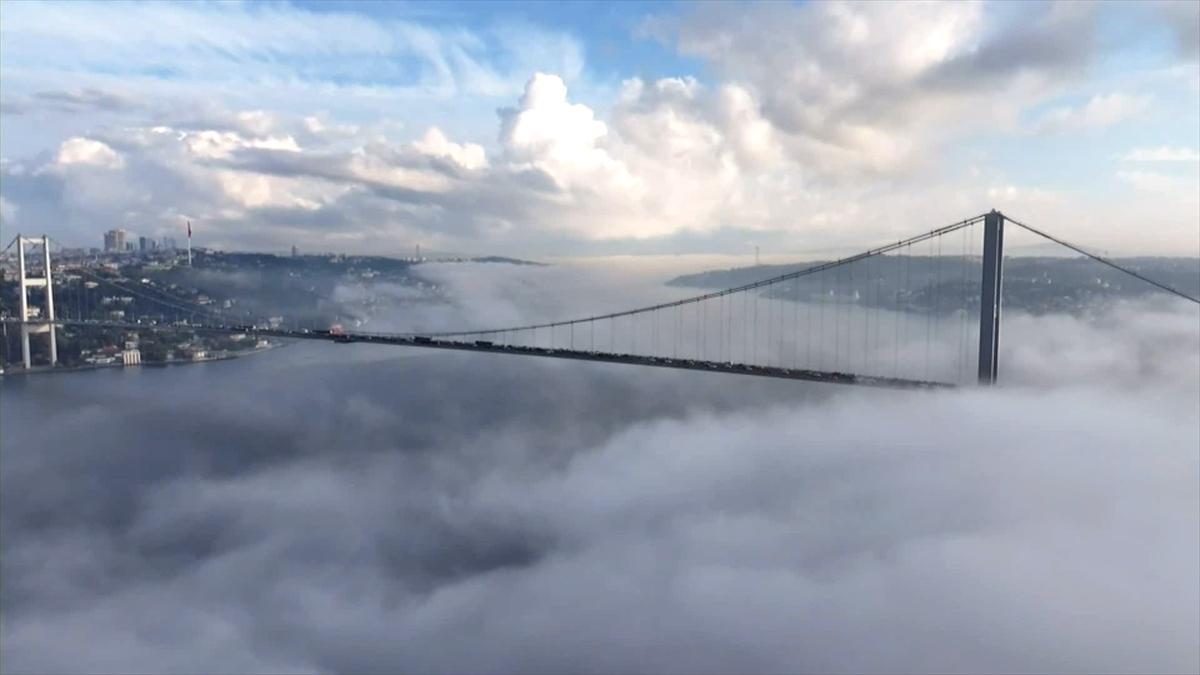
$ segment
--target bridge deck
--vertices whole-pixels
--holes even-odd
[[[240,326],[184,325],[60,320],[53,322],[61,326],[122,329],[127,330],[182,330],[200,332],[254,335],[287,339],[313,340],[346,343],[363,343],[447,350],[519,355],[668,368],[840,384],[848,384],[890,388],[914,389],[953,388],[954,384],[939,382],[863,375],[848,373],[754,365],[725,362],[556,348],[506,345],[482,341],[467,342],[410,335],[397,335],[348,332],[335,334],[330,332],[299,329],[248,328]],[[20,324],[16,319],[3,319],[5,323]],[[48,321],[30,321],[29,324],[46,324]]]

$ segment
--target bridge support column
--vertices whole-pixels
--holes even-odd
[[[43,234],[42,241],[44,260],[45,295],[45,304],[46,318],[51,322],[48,327],[49,343],[49,354],[50,364],[53,366],[58,364],[57,351],[56,326],[53,322],[56,320],[54,300],[49,237]]]
[[[21,329],[22,358],[24,367],[28,370],[32,367],[30,340],[30,334],[48,333],[49,341],[49,362],[51,366],[57,365],[57,348],[51,265],[49,240],[47,236],[40,238],[28,238],[18,235],[19,305]],[[31,324],[29,320],[28,288],[40,286],[44,288],[44,305],[41,318],[47,323]],[[29,277],[26,270],[26,245],[42,245],[44,272],[42,277]]]
[[[18,251],[19,283],[19,305],[20,335],[23,365],[26,370],[30,369],[32,364],[29,335],[28,316],[28,281],[26,272],[25,251],[25,240],[19,233],[17,237]]]
[[[995,383],[997,375],[1002,287],[1003,237],[1004,218],[1002,213],[993,210],[984,217],[984,235],[982,265],[978,382],[982,385],[990,385]]]

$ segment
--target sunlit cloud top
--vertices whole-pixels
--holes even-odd
[[[406,252],[417,242],[429,249],[531,256],[627,253],[743,253],[760,244],[779,254],[861,248],[996,207],[1107,251],[1200,255],[1200,4],[1184,2],[1131,4],[835,3],[741,5],[181,3],[6,3],[0,6],[0,221],[5,231],[47,232],[71,244],[94,245],[103,230],[117,226],[159,237],[193,220],[204,245],[228,248]]]

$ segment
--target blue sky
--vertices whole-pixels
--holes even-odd
[[[860,246],[998,206],[1108,249],[1140,253],[1200,254],[1200,3],[767,3],[78,3],[0,4],[0,226],[42,231],[85,244],[114,225],[160,237],[189,219],[202,224],[210,245],[233,248],[408,251],[416,240],[431,248],[537,256],[745,251],[753,242],[790,252]]]
[[[482,33],[495,25],[522,24],[546,27],[569,34],[580,42],[588,57],[587,67],[593,78],[615,82],[633,76],[652,78],[677,76],[682,73],[702,74],[704,62],[678,54],[662,42],[638,34],[647,17],[676,15],[687,10],[687,5],[675,2],[515,2],[493,3],[471,1],[429,4],[393,3],[352,1],[348,2],[296,2],[297,7],[317,12],[336,13],[353,12],[383,18],[414,20],[442,26],[465,26]]]

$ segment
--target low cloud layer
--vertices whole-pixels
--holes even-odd
[[[1200,665],[1195,637],[1200,629],[1200,522],[1199,323],[1193,306],[1125,306],[1091,318],[1009,317],[1002,388],[938,393],[880,392],[741,377],[499,356],[438,354],[362,346],[303,344],[232,362],[177,368],[102,372],[4,381],[0,526],[5,544],[0,562],[5,666],[8,671],[337,672],[1191,672]],[[466,313],[491,304],[508,291],[467,293],[464,279],[444,278]],[[533,307],[516,303],[508,310],[522,318],[555,311],[560,299],[550,290]],[[547,269],[516,270],[544,281]]]

